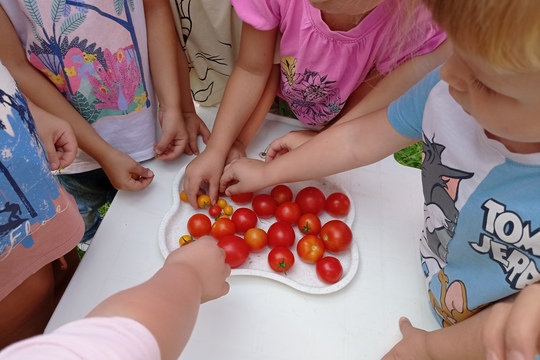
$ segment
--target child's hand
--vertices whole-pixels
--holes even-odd
[[[229,284],[225,281],[230,274],[231,270],[230,266],[225,261],[225,252],[219,247],[214,239],[208,236],[204,236],[186,246],[184,246],[170,253],[165,262],[165,266],[175,263],[181,263],[190,267],[194,272],[200,283],[202,289],[201,294],[201,303],[218,298],[228,293],[229,289]]]
[[[427,332],[413,327],[408,319],[404,317],[402,317],[399,322],[400,330],[404,338],[389,351],[381,360],[429,360],[430,358],[426,351],[426,342]]]
[[[497,359],[534,359],[536,354],[540,351],[540,283],[536,283],[526,287],[522,291],[517,294],[500,301],[493,305],[484,327],[484,345],[486,354],[495,354]]]
[[[48,159],[50,166],[50,170],[56,170],[64,168],[70,165],[73,161],[77,152],[77,142],[72,128],[67,122],[49,113],[42,111],[36,113],[36,127],[40,138],[46,150]]]
[[[159,112],[159,120],[162,130],[162,136],[158,143],[154,146],[154,150],[158,159],[163,160],[171,160],[176,158],[181,155],[188,144],[189,138],[184,119],[179,109],[161,109]]]
[[[190,162],[186,168],[183,188],[184,188],[190,204],[192,205],[194,209],[198,209],[197,198],[202,183],[205,182],[209,184],[209,189],[208,194],[210,197],[212,205],[217,202],[220,178],[223,171],[226,154],[215,151],[207,147],[203,152]]]
[[[104,171],[107,175],[112,185],[118,190],[137,191],[145,189],[153,180],[154,174],[151,170],[142,166],[128,155],[111,147],[107,156],[100,163]]]
[[[184,153],[188,155],[199,155],[199,150],[197,142],[198,138],[198,135],[201,135],[204,143],[206,144],[210,136],[210,132],[208,128],[201,118],[194,112],[184,112],[183,115],[188,136],[189,140],[184,149]]]
[[[296,131],[292,131],[285,135],[273,141],[265,151],[265,161],[268,162],[296,148],[312,138],[319,133],[315,131],[305,130],[298,130]]]
[[[251,159],[244,157],[233,162],[225,167],[223,174],[220,180],[220,192],[223,192],[227,195],[256,191],[270,185],[267,181],[264,170],[267,164],[259,160]]]
[[[226,165],[231,163],[236,160],[246,156],[246,149],[244,145],[239,141],[235,140],[230,149],[225,162]]]

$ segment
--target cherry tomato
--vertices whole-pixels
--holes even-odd
[[[217,204],[220,208],[224,209],[227,205],[227,201],[225,199],[221,198],[219,200],[218,198]]]
[[[180,193],[180,197],[181,201],[188,203],[187,202],[189,201],[187,197],[187,195],[185,191],[186,190],[182,190]]]
[[[329,251],[334,253],[338,253],[346,251],[351,246],[352,240],[352,232],[349,226],[344,222],[340,220],[331,220],[322,226],[320,233],[320,237],[324,242],[325,248]]]
[[[209,211],[208,211],[210,216],[215,219],[216,218],[222,213],[222,208],[217,205],[214,205],[209,207]]]
[[[313,186],[309,186],[299,191],[296,196],[295,201],[299,206],[302,214],[311,213],[317,215],[321,214],[324,211],[326,199],[324,193],[319,189]]]
[[[236,228],[236,232],[240,234],[244,234],[248,229],[256,227],[258,220],[258,218],[254,211],[248,208],[240,208],[233,212],[231,219],[234,223]]]
[[[182,246],[183,246],[190,243],[190,242],[194,241],[194,238],[190,235],[184,235],[180,237],[179,241],[179,245]]]
[[[349,197],[345,194],[340,192],[336,192],[329,195],[326,200],[325,207],[326,212],[332,216],[337,217],[341,217],[345,216],[349,213],[350,209],[350,201]]]
[[[281,204],[276,208],[275,216],[277,221],[285,221],[292,225],[296,225],[301,216],[301,211],[299,205],[294,202],[285,202]]]
[[[301,233],[308,235],[319,235],[321,228],[321,223],[320,218],[316,215],[309,213],[307,213],[302,215],[298,221],[297,226]]]
[[[224,206],[223,210],[224,214],[229,215],[229,216],[233,214],[234,210],[232,206],[231,205],[228,205]]]
[[[236,228],[234,223],[231,219],[227,218],[218,218],[211,227],[211,234],[215,239],[219,240],[229,235],[234,235],[236,231]]]
[[[312,235],[305,235],[297,244],[297,253],[300,258],[304,261],[308,263],[313,264],[322,258],[325,252],[324,244],[322,240],[318,236]]]
[[[280,204],[285,202],[292,201],[293,199],[293,193],[291,189],[286,185],[280,184],[281,185],[276,185],[271,191],[271,195],[274,199],[275,200],[277,205],[281,205]]]
[[[337,258],[331,256],[327,256],[319,260],[316,265],[316,272],[319,279],[325,283],[330,284],[336,283],[341,279],[343,272],[343,268],[340,262]]]
[[[274,271],[278,272],[282,272],[286,274],[288,270],[290,270],[294,264],[295,259],[294,255],[290,249],[286,247],[276,247],[269,252],[268,257],[268,264]]]
[[[197,213],[191,216],[187,223],[187,227],[189,234],[195,238],[198,238],[209,234],[211,230],[211,221],[209,217],[204,214]]]
[[[211,200],[209,196],[205,194],[203,194],[198,196],[197,201],[199,208],[204,209],[206,209],[210,207],[211,205]]]
[[[277,206],[276,202],[272,196],[268,194],[258,194],[253,198],[252,203],[252,207],[254,211],[260,218],[265,219],[274,216]]]
[[[270,226],[267,231],[268,241],[268,245],[270,248],[281,247],[289,247],[293,246],[296,238],[294,230],[290,224],[286,222],[282,221],[278,221]]]
[[[225,262],[230,265],[231,268],[235,268],[241,266],[247,259],[249,257],[250,249],[246,242],[242,238],[235,235],[230,235],[224,237],[218,241],[217,245],[225,251]]]
[[[252,200],[253,196],[253,192],[247,192],[249,193],[234,194],[230,196],[232,201],[233,201],[237,204],[241,204],[240,205],[249,203]]]
[[[247,244],[250,248],[251,252],[258,252],[262,250],[266,247],[267,243],[267,233],[263,229],[257,228],[251,228],[246,231],[244,235],[244,239]]]

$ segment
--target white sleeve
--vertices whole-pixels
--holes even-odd
[[[0,360],[31,359],[35,360],[48,359],[62,360],[85,359],[102,359],[113,360],[117,359],[144,360],[160,359],[160,350],[156,340],[149,330],[141,324],[129,318],[113,317],[90,317],[67,324],[48,334],[36,336],[11,345],[0,352]]]

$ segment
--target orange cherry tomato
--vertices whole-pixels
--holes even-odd
[[[323,257],[325,252],[324,242],[317,236],[313,235],[305,235],[297,244],[297,253],[300,258],[304,261],[311,264],[315,263]]]
[[[245,232],[244,237],[245,242],[247,243],[250,248],[250,252],[258,252],[264,249],[267,245],[267,233],[263,229],[257,228],[251,228]]]

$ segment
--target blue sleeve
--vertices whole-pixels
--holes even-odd
[[[388,118],[393,127],[402,135],[414,139],[422,139],[422,123],[425,105],[432,88],[441,80],[439,75],[440,67],[430,73],[389,106],[387,113]]]

